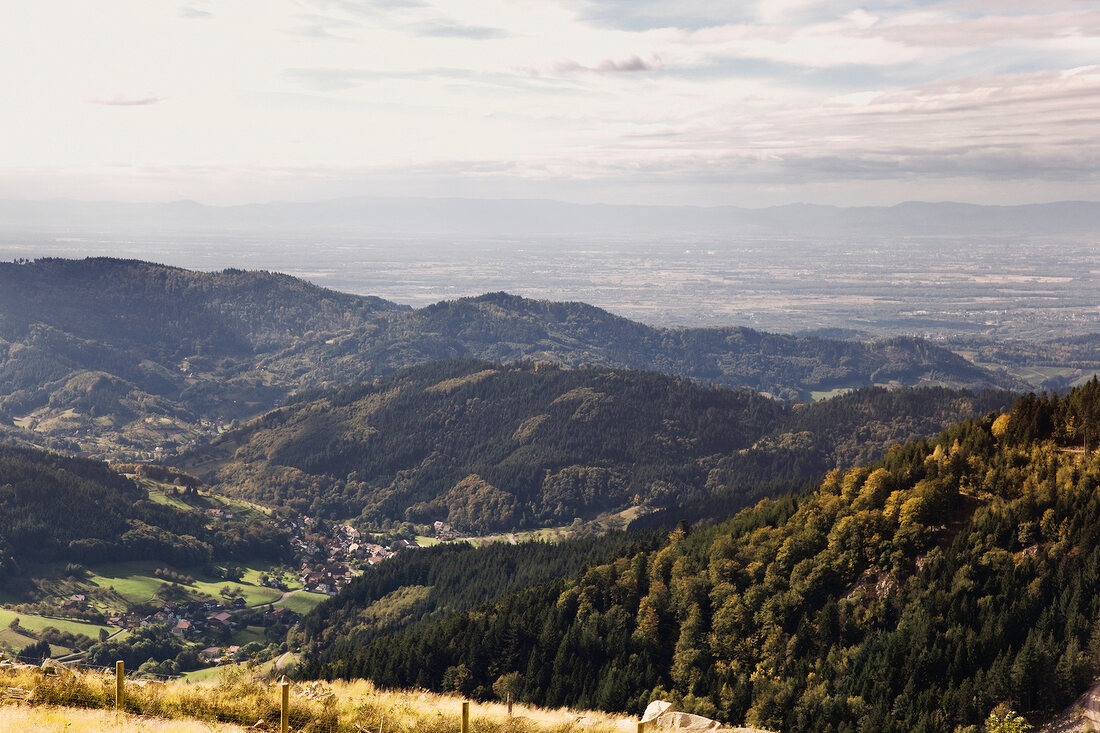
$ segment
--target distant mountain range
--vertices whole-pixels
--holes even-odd
[[[47,259],[25,264],[0,263],[0,423],[7,425],[8,440],[114,458],[153,458],[156,447],[168,452],[215,435],[220,425],[259,414],[302,390],[353,385],[412,365],[440,359],[473,358],[492,361],[547,360],[569,367],[585,365],[651,370],[731,387],[743,387],[783,398],[806,399],[813,393],[875,385],[942,385],[957,388],[1023,388],[1015,379],[983,369],[951,352],[914,337],[866,343],[763,333],[745,328],[668,329],[648,327],[585,304],[535,301],[500,293],[440,303],[416,311],[381,299],[343,294],[277,273],[232,271],[201,273],[136,261]]]
[[[190,201],[163,203],[86,202],[62,199],[42,201],[0,200],[0,228],[14,229],[151,231],[242,230],[273,233],[331,231],[470,235],[475,234],[716,234],[796,233],[800,234],[977,235],[1093,234],[1100,229],[1100,202],[1064,202],[1011,206],[991,206],[944,202],[909,202],[887,207],[843,207],[797,204],[767,208],[605,205],[582,205],[549,200],[430,198],[349,198],[306,203],[284,202],[230,206],[209,206]]]

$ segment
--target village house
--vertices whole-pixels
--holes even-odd
[[[67,600],[62,603],[62,609],[73,609],[83,607],[86,602],[86,594],[75,594],[70,596]]]

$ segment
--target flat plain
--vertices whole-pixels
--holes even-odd
[[[1100,332],[1100,252],[1093,237],[925,236],[791,237],[769,236],[534,236],[518,238],[461,235],[371,236],[352,234],[209,233],[58,236],[56,232],[0,231],[0,259],[101,256],[132,258],[201,270],[260,269],[284,272],[339,291],[377,296],[416,308],[444,300],[502,290],[532,298],[590,303],[622,316],[659,326],[737,325],[786,333],[825,329],[849,329],[868,336],[917,335],[931,338],[1046,339]]]

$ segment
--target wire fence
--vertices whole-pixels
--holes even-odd
[[[212,685],[188,685],[157,674],[128,677],[121,662],[113,669],[67,665],[51,660],[40,661],[23,658],[0,662],[0,704],[26,704],[116,710],[124,713],[170,719],[184,719],[215,723],[229,723],[261,730],[329,733],[360,732],[374,730],[352,720],[342,720],[330,693],[320,685],[292,683],[288,681],[268,682],[237,668],[229,668],[229,678]]]
[[[0,653],[0,669],[4,666],[4,659],[13,664],[21,664],[35,667],[52,666],[49,662],[61,665],[70,670],[82,672],[95,672],[115,675],[116,667],[90,665],[81,660],[66,661],[64,658],[54,659],[6,653]],[[169,675],[157,673],[127,670],[128,675],[136,679],[141,679],[165,682],[184,678],[183,674]]]
[[[476,733],[577,733],[582,725],[573,717],[558,715],[550,721],[504,715],[502,705],[477,705],[475,718],[471,719],[469,702],[428,693],[397,693],[378,691],[364,682],[350,683],[296,682],[264,679],[237,665],[226,666],[218,680],[194,685],[160,676],[128,677],[120,661],[115,669],[79,667],[48,660],[8,659],[0,661],[0,705],[56,706],[110,710],[158,718],[190,720],[213,724],[231,724],[254,730],[312,733]],[[621,733],[623,727],[585,724],[585,733]]]

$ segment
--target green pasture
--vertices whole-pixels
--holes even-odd
[[[239,629],[233,633],[233,642],[237,645],[242,646],[254,641],[266,646],[269,642],[264,635],[264,626],[248,626]]]
[[[266,573],[270,576],[274,577],[278,575],[278,565],[274,563],[257,562],[246,568],[242,576],[242,581],[259,587],[259,577],[262,573]],[[286,585],[288,590],[295,590],[301,588],[302,584],[299,576],[292,571],[283,574],[282,578]]]
[[[290,610],[303,615],[311,610],[329,597],[323,594],[301,591],[288,596],[285,600],[275,604],[276,607],[284,607]]]
[[[166,566],[162,563],[147,561],[132,561],[130,562],[103,564],[90,568],[93,574],[90,581],[101,588],[112,587],[123,599],[132,604],[155,602],[157,589],[171,583],[155,576],[155,569]],[[223,601],[220,591],[227,586],[240,592],[247,605],[251,606],[274,601],[283,594],[278,590],[256,586],[252,584],[226,580],[207,575],[198,568],[171,568],[184,575],[191,575],[194,579],[193,583],[180,585],[189,590],[199,592]]]
[[[147,480],[143,480],[142,484],[148,492],[150,501],[159,504],[170,506],[185,511],[190,511],[195,508],[183,502],[176,494],[174,490],[168,490],[162,489],[160,484]]]
[[[0,649],[6,649],[15,652],[35,642],[36,639],[18,632],[8,626],[17,617],[20,622],[20,627],[32,632],[39,632],[50,625],[57,629],[75,634],[83,634],[97,641],[100,629],[106,629],[109,634],[117,632],[118,628],[77,621],[18,613],[7,609],[0,609]],[[51,657],[55,658],[69,654],[74,650],[51,644]]]
[[[810,399],[815,402],[824,400],[843,395],[853,390],[853,387],[841,387],[830,390],[816,391],[810,391]]]
[[[183,679],[188,682],[198,682],[217,678],[221,673],[224,667],[218,666],[214,666],[188,672],[183,675]]]
[[[36,642],[37,640],[19,633],[5,626],[0,631],[0,648],[6,649],[12,651],[16,651]]]
[[[49,626],[75,634],[84,634],[96,640],[100,630],[105,629],[110,634],[116,632],[119,628],[103,625],[99,625],[86,622],[17,613],[7,609],[0,609],[0,628],[8,630],[9,625],[15,618],[19,618],[22,627],[31,631],[37,632]]]

